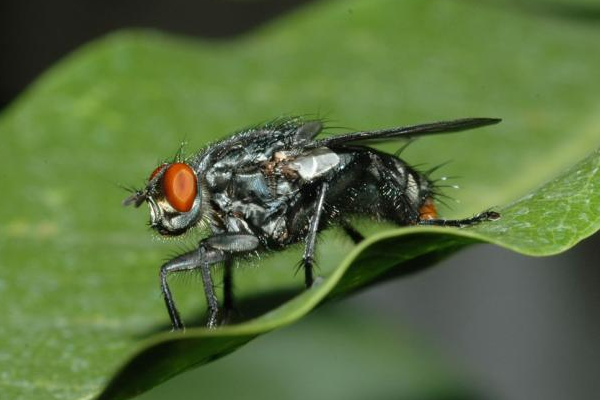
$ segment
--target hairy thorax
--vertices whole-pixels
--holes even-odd
[[[262,242],[269,247],[287,244],[304,231],[301,226],[290,226],[295,220],[293,216],[303,211],[303,205],[306,201],[307,193],[303,189],[317,181],[328,178],[336,172],[342,158],[332,150],[323,147],[300,153],[278,149],[267,158],[263,156],[248,157],[247,151],[232,153],[213,165],[206,174],[206,181],[215,213],[214,228],[217,232],[234,232],[251,233],[259,237]],[[238,163],[233,161],[246,156],[248,162]]]

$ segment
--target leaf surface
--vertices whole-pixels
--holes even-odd
[[[598,229],[598,152],[600,127],[597,72],[600,68],[600,52],[591,51],[600,41],[600,31],[587,24],[521,12],[514,8],[468,2],[326,1],[308,6],[248,36],[225,42],[194,41],[147,31],[120,32],[87,45],[47,72],[0,116],[2,200],[0,218],[0,310],[4,316],[0,331],[0,386],[8,398],[49,399],[126,398],[143,391],[180,372],[226,355],[260,334],[295,322],[324,301],[344,296],[367,285],[425,267],[467,245],[486,241],[529,255],[549,255],[566,250]],[[471,132],[420,139],[401,156],[423,170],[451,159],[435,176],[460,176],[461,190],[445,192],[461,202],[440,210],[447,217],[462,217],[493,206],[503,214],[502,220],[469,229],[399,228],[389,224],[357,220],[357,227],[369,238],[357,247],[336,229],[325,232],[318,245],[320,283],[306,292],[293,269],[302,251],[299,247],[264,257],[236,270],[236,290],[242,323],[213,331],[190,327],[185,334],[168,334],[168,320],[158,289],[158,266],[181,246],[194,246],[193,236],[177,243],[153,240],[144,225],[148,212],[120,207],[125,194],[117,184],[140,184],[162,159],[170,158],[185,139],[190,152],[237,129],[284,114],[320,114],[332,125],[361,130],[472,116],[503,117],[503,124]],[[173,281],[175,297],[189,327],[202,326],[203,297],[199,279],[194,275]],[[381,148],[393,152],[402,144],[390,142]]]

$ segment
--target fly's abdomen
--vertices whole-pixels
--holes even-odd
[[[435,215],[435,208],[431,199],[430,184],[426,177],[413,169],[401,160],[391,155],[378,152],[372,149],[361,149],[355,148],[351,153],[343,150],[337,153],[347,161],[335,178],[327,199],[328,203],[334,204],[335,213],[342,215],[347,214],[365,214],[378,218],[392,221],[402,225],[414,224],[423,215]]]

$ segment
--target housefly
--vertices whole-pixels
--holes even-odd
[[[160,270],[161,289],[174,331],[184,327],[167,281],[169,274],[200,269],[208,307],[207,327],[216,327],[219,307],[211,275],[211,265],[223,263],[225,268],[223,309],[228,313],[232,304],[231,274],[233,258],[257,251],[282,249],[299,242],[305,245],[301,262],[306,287],[313,285],[313,268],[317,233],[331,225],[339,225],[355,241],[362,241],[362,236],[348,221],[352,215],[362,215],[393,222],[400,226],[418,225],[463,227],[500,218],[497,212],[486,211],[467,219],[451,220],[438,218],[435,205],[436,186],[426,173],[420,172],[396,156],[376,150],[368,145],[382,140],[407,139],[433,134],[461,131],[498,123],[500,118],[471,118],[371,131],[356,132],[316,139],[323,127],[322,121],[293,118],[282,118],[245,130],[212,144],[189,158],[161,164],[150,175],[144,188],[133,192],[122,204],[139,206],[146,201],[150,211],[150,226],[161,235],[178,236],[198,226],[208,227],[211,233],[193,250],[180,255],[163,264]]]

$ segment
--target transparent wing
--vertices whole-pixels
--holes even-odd
[[[341,145],[352,142],[363,142],[383,141],[397,139],[408,139],[416,137],[434,134],[455,132],[462,131],[499,123],[502,119],[494,118],[466,118],[449,121],[444,121],[404,127],[398,127],[380,130],[357,132],[329,137],[315,141],[310,147],[332,146]]]

